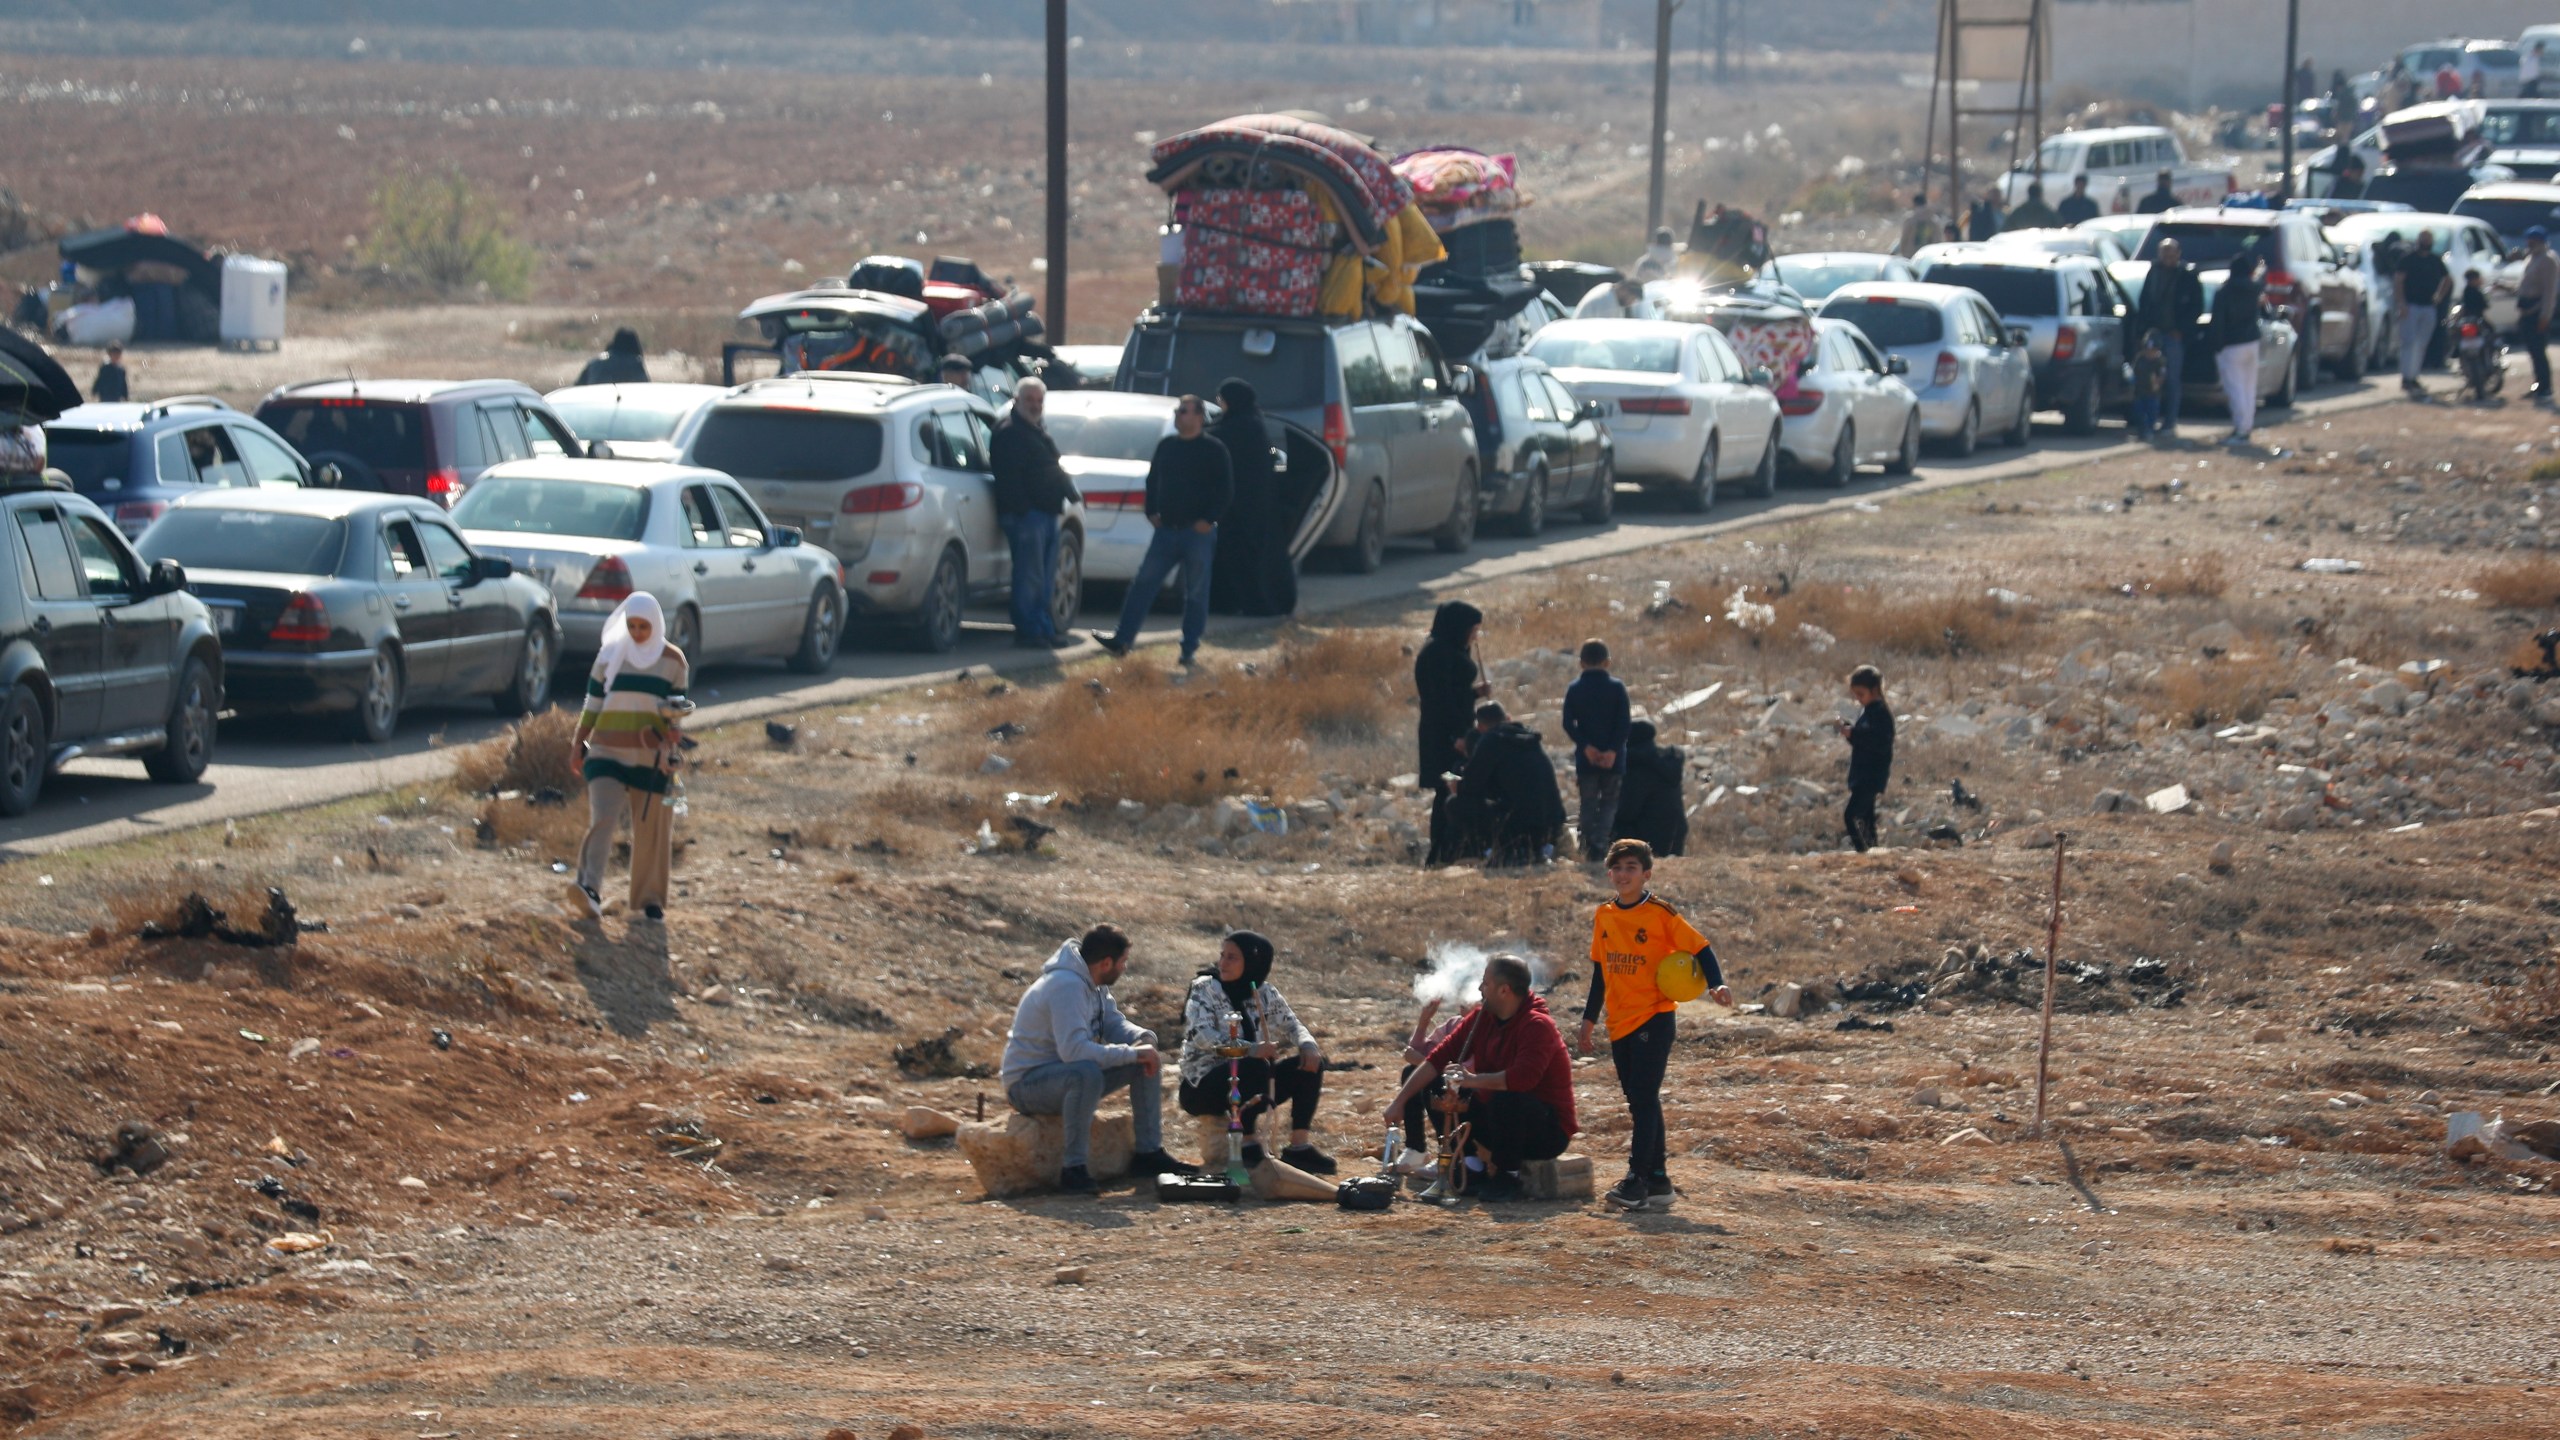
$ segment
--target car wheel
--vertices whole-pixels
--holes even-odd
[[[834,660],[843,630],[843,608],[839,592],[833,583],[822,581],[809,603],[799,644],[785,662],[796,673],[815,674],[826,672]]]
[[[1916,407],[1907,419],[1899,451],[1895,457],[1887,462],[1887,473],[1894,475],[1909,475],[1915,472],[1919,461],[1922,439],[1920,419]]]
[[[1617,482],[1615,477],[1613,459],[1603,458],[1599,463],[1591,495],[1583,503],[1580,513],[1581,519],[1586,523],[1605,526],[1613,521]]]
[[[1382,566],[1386,542],[1386,505],[1383,487],[1373,483],[1369,488],[1351,551],[1350,562],[1353,573],[1366,574],[1374,573]]]
[[[182,668],[169,717],[164,745],[145,758],[145,769],[152,779],[163,783],[188,784],[199,780],[209,765],[214,748],[217,723],[215,689],[210,669],[202,659],[190,657]]]
[[[365,743],[380,744],[388,741],[396,730],[403,703],[404,679],[401,660],[392,646],[384,645],[374,652],[350,722],[354,737]]]
[[[2340,380],[2351,384],[2360,381],[2364,375],[2370,342],[2364,321],[2359,317],[2350,345],[2338,365],[2336,372]]]
[[[1716,479],[1720,461],[1718,440],[1712,433],[1707,441],[1690,484],[1680,492],[1680,508],[1690,513],[1705,513],[1712,509],[1716,493]]]
[[[1949,438],[1948,447],[1950,454],[1957,458],[1968,458],[1974,455],[1978,449],[1981,429],[1981,412],[1978,398],[1969,403],[1965,419],[1957,432]]]
[[[1548,503],[1548,472],[1541,468],[1532,472],[1525,484],[1520,506],[1513,519],[1513,529],[1518,535],[1534,538],[1542,533],[1547,523]]]
[[[2002,435],[2001,443],[2008,448],[2023,448],[2030,443],[2032,436],[2032,418],[2036,407],[2032,386],[2021,397],[2018,413],[2014,422]]]
[[[1852,482],[1856,468],[1856,443],[1854,425],[1844,421],[1823,479],[1828,488],[1844,488]]]
[[[2075,436],[2085,436],[2096,433],[2099,425],[2100,401],[2098,379],[2093,371],[2084,386],[2064,412],[2064,433]],[[2011,444],[2025,444],[2025,437],[2012,438]]]
[[[1759,463],[1755,469],[1751,493],[1758,498],[1774,498],[1777,492],[1780,461],[1782,453],[1782,432],[1774,428],[1769,435]]]
[[[960,634],[965,582],[961,554],[954,548],[946,548],[939,560],[916,615],[913,634],[915,647],[927,653],[947,653],[955,647]]]
[[[2294,405],[2300,376],[2299,366],[2290,364],[2286,368],[2282,385],[2276,393],[2264,402],[2266,409],[2288,409]]]
[[[537,713],[548,707],[558,662],[557,648],[551,626],[538,618],[527,627],[513,680],[507,688],[492,697],[494,707],[502,715],[523,716]]]
[[[1084,584],[1083,559],[1084,541],[1080,530],[1068,529],[1061,533],[1057,564],[1053,577],[1050,617],[1054,633],[1063,636],[1069,634],[1082,613]]]
[[[1470,465],[1461,471],[1449,516],[1432,536],[1436,548],[1443,553],[1462,553],[1470,547],[1476,532],[1482,502],[1481,491],[1474,468]]]
[[[4,705],[0,705],[0,815],[16,816],[25,814],[36,802],[45,780],[49,756],[49,740],[43,702],[32,687],[22,684],[13,686]]]
[[[704,658],[701,654],[701,625],[699,613],[692,605],[679,605],[668,623],[668,642],[686,657],[689,666],[699,666]]]

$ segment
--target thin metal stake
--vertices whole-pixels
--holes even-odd
[[[2048,936],[2047,965],[2042,1013],[2042,1026],[2038,1052],[2033,1134],[2035,1138],[2043,1138],[2045,1122],[2053,1016],[2057,979],[2058,941],[2062,915],[2062,890],[2067,835],[2055,832],[2056,855]]]

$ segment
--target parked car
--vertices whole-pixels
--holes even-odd
[[[2104,265],[2092,257],[2050,253],[1996,244],[1928,247],[1915,257],[1927,282],[1971,289],[1989,301],[2006,330],[2024,333],[2034,380],[2034,408],[2061,411],[2069,434],[2093,434],[2102,414],[2130,400],[2129,352],[2123,332],[2132,306]]]
[[[1483,466],[1486,516],[1507,519],[1515,533],[1536,537],[1556,511],[1572,509],[1587,523],[1606,524],[1614,514],[1616,475],[1614,440],[1603,422],[1603,402],[1578,398],[1540,359],[1526,355],[1487,361],[1479,396],[1490,421],[1475,427]]]
[[[1118,372],[1123,349],[1122,345],[1079,344],[1054,346],[1055,361],[1042,372],[1055,388],[1067,388],[1059,383],[1058,370],[1062,367],[1071,374],[1075,388],[1108,390]]]
[[[1923,439],[1945,442],[1958,457],[1974,454],[1987,421],[2002,424],[2001,443],[2024,446],[2030,439],[2035,396],[2024,333],[2012,331],[1979,293],[1953,286],[1912,282],[1847,285],[1823,303],[1820,317],[1852,323],[1882,354],[1904,360],[1918,403]]]
[[[648,382],[564,387],[543,397],[589,454],[597,458],[668,462],[681,453],[686,426],[725,391],[721,387],[701,384]]]
[[[1134,579],[1153,533],[1144,513],[1146,473],[1157,442],[1172,433],[1177,397],[1102,390],[1052,391],[1046,401],[1044,427],[1061,451],[1061,463],[1084,496],[1085,583],[1124,584]],[[1316,547],[1337,503],[1338,477],[1321,436],[1298,425],[1266,416],[1266,428],[1271,432],[1274,475],[1291,540],[1292,561],[1302,563]],[[1207,401],[1212,424],[1223,414],[1214,399]]]
[[[2253,248],[2264,268],[2261,276],[2268,302],[2284,311],[2302,343],[2297,358],[2297,389],[2317,385],[2319,365],[2330,364],[2343,379],[2359,379],[2373,347],[2366,320],[2367,298],[2361,276],[2346,264],[2316,215],[2300,211],[2221,207],[2175,209],[2161,214],[2136,258],[2151,261],[2164,238],[2178,238],[2186,261],[2203,271],[2225,268],[2243,248]]]
[[[2455,202],[2449,214],[2483,222],[2496,231],[2502,248],[2511,253],[2525,246],[2525,231],[2529,228],[2560,229],[2560,183],[2518,182],[2474,186]]]
[[[210,609],[223,651],[227,699],[239,712],[342,714],[355,738],[377,744],[390,738],[404,709],[417,702],[489,697],[502,715],[525,715],[548,706],[559,654],[556,610],[548,590],[501,557],[476,553],[432,501],[383,493],[317,489],[211,490],[177,501],[141,539],[142,556],[183,566],[187,588]]]
[[[2368,341],[2365,370],[2391,371],[2397,366],[2398,318],[2396,303],[2396,278],[2381,266],[2381,252],[2376,246],[2345,237],[2334,226],[2329,233],[2343,263],[2360,275],[2365,287],[2365,318]],[[2351,212],[2360,214],[2381,212]]]
[[[1901,377],[1909,373],[1910,362],[1901,355],[1886,356],[1854,325],[1843,319],[1816,319],[1817,346],[1792,395],[1781,395],[1784,454],[1796,467],[1834,489],[1847,486],[1859,464],[1880,463],[1892,474],[1909,474],[1916,466],[1923,437],[1917,396]]]
[[[2111,238],[2122,255],[2128,258],[2138,251],[2155,218],[2152,214],[2133,213],[2105,215],[2083,222],[2075,228],[2085,231],[2104,234]]]
[[[1242,378],[1254,387],[1265,414],[1319,434],[1345,478],[1321,543],[1345,549],[1351,568],[1366,574],[1378,568],[1390,538],[1427,535],[1443,552],[1463,552],[1472,542],[1481,504],[1476,436],[1457,387],[1470,382],[1453,373],[1428,330],[1406,315],[1342,323],[1150,310],[1139,318],[1129,338],[1115,389],[1146,394],[1212,396],[1224,378]]]
[[[1747,371],[1723,334],[1709,325],[1659,320],[1564,320],[1545,327],[1528,349],[1579,400],[1599,401],[1610,434],[1617,478],[1672,491],[1686,510],[1703,513],[1713,505],[1719,482],[1747,478],[1751,494],[1774,495],[1783,420],[1766,371]]]
[[[531,387],[509,380],[326,380],[286,386],[269,393],[259,404],[256,417],[300,452],[314,467],[333,465],[344,488],[428,498],[449,507],[488,467],[514,460],[584,454],[571,429]]]
[[[957,643],[965,604],[1010,593],[1010,552],[993,511],[988,449],[995,411],[982,397],[953,387],[861,372],[808,372],[750,382],[720,399],[697,423],[680,464],[728,474],[759,504],[770,523],[799,530],[840,564],[850,619],[902,625],[928,651],[947,651]],[[1081,609],[1085,546],[1084,513],[1071,506],[1062,526],[1052,617],[1063,634]]]
[[[2473,40],[2465,43],[2461,62],[2467,94],[2480,98],[2513,98],[2519,93],[2522,52],[2515,43],[2499,40]]]
[[[2178,136],[2159,126],[2122,126],[2059,133],[2042,141],[2034,165],[2006,172],[2000,182],[2004,205],[2013,208],[2025,199],[2029,183],[2041,180],[2048,203],[2059,201],[2082,175],[2089,177],[2089,194],[2105,212],[2131,212],[2155,186],[2159,170],[2172,171],[2172,190],[2183,205],[2216,204],[2235,188],[2230,164],[2191,163]]]
[[[313,472],[300,455],[266,426],[211,396],[179,396],[146,404],[96,403],[76,406],[44,426],[50,464],[70,476],[75,490],[107,512],[127,538],[138,536],[176,499],[208,487],[295,486],[311,483]]]
[[[2508,168],[2518,180],[2548,181],[2560,170],[2560,99],[2501,99],[2484,103],[2481,133],[2491,143],[2490,162]],[[2560,67],[2560,37],[2555,37],[2546,51],[2546,65]]]
[[[75,757],[138,755],[151,779],[185,785],[201,778],[213,753],[227,667],[207,608],[187,592],[183,567],[143,560],[99,506],[78,494],[47,488],[26,477],[0,492],[16,563],[0,565],[0,815],[18,816],[33,807],[51,770]]]
[[[1909,281],[1918,278],[1909,260],[1896,255],[1862,252],[1806,252],[1773,257],[1764,272],[1797,293],[1809,305],[1817,305],[1844,284],[1871,281]]]
[[[2279,307],[2270,306],[2262,319],[2258,371],[2258,395],[2263,409],[2286,409],[2295,402],[2299,380],[2298,333]],[[2191,410],[2202,404],[2224,404],[2215,349],[2202,344],[2186,347],[2180,378],[2183,407]],[[2200,274],[2204,305],[2199,317],[2209,316],[2214,299],[2229,274],[2226,268]]]
[[[803,542],[799,530],[773,524],[730,476],[689,466],[634,460],[561,459],[517,462],[490,470],[452,510],[453,523],[480,554],[502,556],[552,593],[564,658],[595,655],[607,617],[637,589],[660,601],[671,639],[696,666],[779,656],[801,673],[823,673],[834,659],[845,621],[840,566],[832,554]]]
[[[1999,247],[2026,249],[2051,254],[2089,257],[2109,266],[2130,259],[2130,252],[2110,229],[2079,227],[2036,228],[2000,232],[1987,243]]]
[[[2507,249],[2497,231],[2482,219],[2423,212],[2388,212],[2344,216],[2330,228],[2329,234],[2341,247],[2356,246],[2379,253],[2387,236],[2394,247],[2410,247],[2421,232],[2432,235],[2435,249],[2457,281],[2466,270],[2479,267],[2486,277],[2496,273]],[[2439,313],[2437,334],[2430,338],[2426,354],[2429,366],[2440,363],[2443,359],[2445,314]],[[2492,287],[2492,317],[2498,317],[2500,297]],[[2512,291],[2508,292],[2506,313],[2512,321]],[[2391,292],[2396,303],[2396,277]]]

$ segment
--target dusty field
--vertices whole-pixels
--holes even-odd
[[[17,867],[0,903],[0,1104],[0,1415],[27,1436],[884,1436],[1556,1433],[1881,1436],[2553,1436],[2548,1299],[2560,1253],[2552,1163],[2446,1160],[2447,1112],[2557,1116],[2553,703],[2499,669],[2560,602],[2546,550],[2558,429],[2515,407],[2392,407],[2333,420],[2310,455],[2126,454],[2041,480],[1957,491],[1475,591],[1505,696],[1553,738],[1554,672],[1541,647],[1608,634],[1642,706],[1724,683],[1666,725],[1693,755],[1694,848],[1658,878],[1715,939],[1751,1008],[1815,987],[1801,1019],[1690,1007],[1670,1081],[1673,1208],[1628,1221],[1590,1205],[1166,1208],[1133,1195],[985,1203],[948,1142],[908,1143],[889,1124],[911,1102],[969,1114],[992,1081],[901,1070],[892,1050],[948,1034],[957,1068],[994,1062],[1014,993],[1060,937],[1107,916],[1138,938],[1124,1004],[1163,1030],[1217,933],[1243,923],[1279,938],[1281,981],[1338,1059],[1318,1137],[1346,1159],[1374,1140],[1418,961],[1435,939],[1516,945],[1563,963],[1556,1007],[1578,1012],[1591,876],[1413,869],[1406,669],[1419,609],[1225,651],[1185,685],[1136,662],[1015,690],[964,677],[860,710],[806,714],[788,751],[752,727],[703,737],[669,925],[572,927],[552,903],[576,820],[521,798],[546,777],[482,762],[452,787]],[[1880,855],[1829,848],[1840,757],[1818,723],[1839,672],[1867,657],[1886,666],[1905,732]],[[134,933],[192,888],[247,914],[268,883],[330,927],[286,955]],[[2035,972],[2057,827],[2071,836],[2051,1139],[2031,1140]],[[1625,1116],[1603,1062],[1582,1074],[1583,1140],[1605,1179],[1624,1155]],[[1292,808],[1286,839],[1223,834],[1217,800],[1245,792]],[[101,1168],[125,1122],[151,1127],[171,1157],[146,1177]],[[1758,641],[1721,616],[1742,583],[1783,594]],[[2449,664],[2395,698],[2382,679],[2426,658]],[[2175,782],[2195,804],[2154,815],[2137,798]],[[1925,991],[1833,1004],[1860,980]],[[1059,827],[1026,854],[1013,814]],[[267,1242],[291,1230],[328,1243],[290,1256]],[[1006,844],[965,854],[983,820]]]

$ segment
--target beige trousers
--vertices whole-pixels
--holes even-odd
[[[633,789],[612,778],[597,778],[588,780],[591,822],[582,844],[578,877],[580,884],[600,895],[615,836],[628,814],[632,835],[629,905],[636,910],[652,905],[665,909],[668,891],[672,848],[672,796]]]

